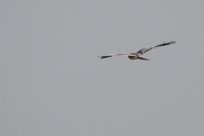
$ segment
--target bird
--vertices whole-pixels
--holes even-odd
[[[177,42],[175,41],[171,41],[169,42],[164,42],[161,44],[148,48],[143,48],[138,51],[134,53],[120,54],[122,53],[114,54],[105,55],[97,56],[101,59],[103,59],[113,57],[122,56],[126,56],[131,60],[145,60],[143,61],[151,60],[143,57],[142,56],[142,55],[148,52],[153,49],[155,49],[159,47],[163,47],[169,45],[174,44]]]

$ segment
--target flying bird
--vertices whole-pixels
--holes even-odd
[[[124,56],[129,56],[127,57],[131,60],[138,60],[136,59],[143,60],[149,60],[149,59],[142,57],[141,56],[147,52],[153,49],[160,47],[166,46],[171,44],[175,44],[177,42],[175,41],[171,41],[169,42],[165,42],[161,44],[148,48],[143,48],[138,51],[134,53],[122,54],[121,53],[115,54],[105,55],[99,56],[100,59],[111,58],[109,57]]]

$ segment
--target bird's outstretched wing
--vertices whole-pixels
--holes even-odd
[[[109,54],[111,55],[107,55],[97,56],[101,59],[110,58],[111,57],[124,56],[128,56],[130,54]]]
[[[172,41],[168,42],[167,43],[165,42],[161,44],[157,45],[151,48],[155,48],[165,46],[172,44],[175,44],[177,42],[175,41]]]
[[[137,53],[132,53],[138,55],[140,55],[138,56],[142,55],[147,52],[151,50],[159,47],[166,46],[171,44],[175,44],[177,42],[175,41],[172,41],[168,42],[167,43],[165,42],[161,44],[148,48],[144,48],[139,50]]]

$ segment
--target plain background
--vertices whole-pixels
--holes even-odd
[[[0,136],[7,136],[89,136],[204,136],[204,52],[204,0],[199,0],[0,0]],[[178,42],[174,45],[153,50],[143,56],[152,59],[148,61],[131,61],[124,57],[113,58],[104,60],[98,59],[98,55],[105,55],[111,53],[122,53],[135,52],[144,47],[149,47],[173,40]]]

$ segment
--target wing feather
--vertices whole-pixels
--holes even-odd
[[[177,42],[175,41],[171,41],[169,42],[165,42],[161,44],[157,45],[153,47],[151,47],[146,50],[145,50],[143,54],[153,49],[160,47],[166,46],[171,44],[175,44]]]

